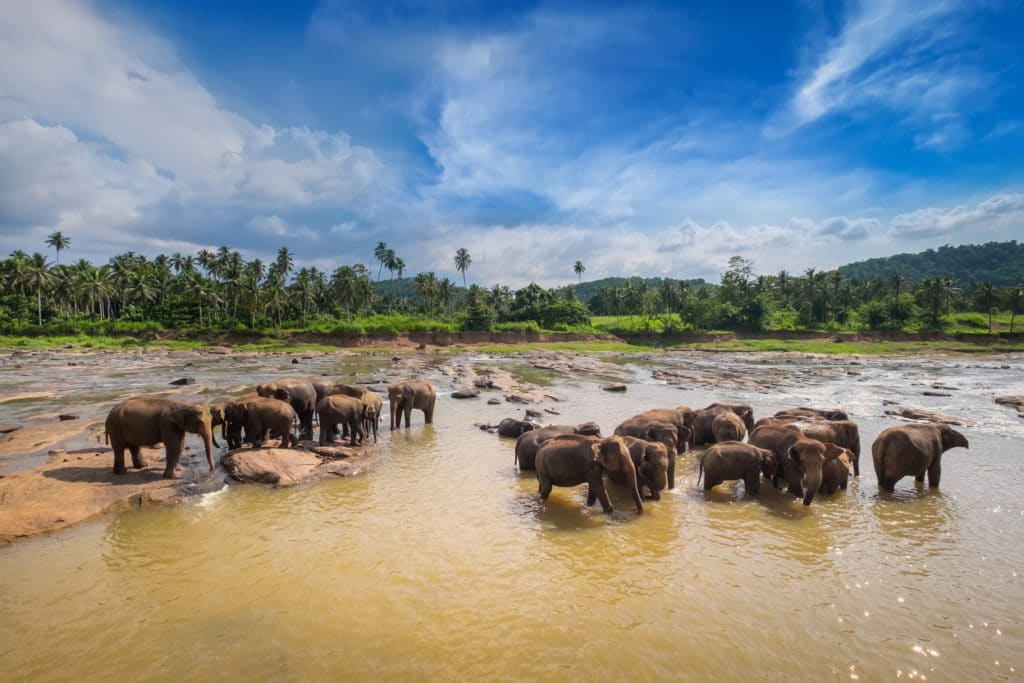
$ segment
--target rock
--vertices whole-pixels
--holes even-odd
[[[184,377],[170,382],[171,385],[182,386],[187,385],[191,385],[195,384],[197,380],[193,377]]]
[[[923,394],[924,396],[943,397],[949,397],[953,395],[945,392],[934,391],[924,391]]]
[[[544,408],[545,412],[554,415],[558,415],[562,414],[559,411],[552,408]]]
[[[399,362],[403,359],[399,356],[394,356],[390,359],[394,362]]]
[[[608,384],[600,386],[602,390],[610,392],[626,392],[627,388],[625,384]]]
[[[80,419],[78,415],[64,414],[60,414],[57,418],[61,421],[67,421]]]
[[[497,430],[497,425],[485,424],[479,423],[475,423],[475,426],[484,431],[491,433],[495,433]]]
[[[483,389],[486,388],[494,388],[494,384],[492,379],[485,377],[477,377],[473,383],[475,387]]]
[[[473,389],[474,390],[466,389],[455,391],[451,393],[452,398],[461,399],[465,399],[478,397],[480,393],[479,390]]]
[[[1009,396],[996,397],[994,400],[996,404],[1003,405],[1007,405],[1019,408],[1024,406],[1024,395],[1011,395]]]
[[[5,424],[0,424],[0,434],[8,434],[21,429],[21,425]]]
[[[898,405],[898,402],[893,400],[887,399],[883,399],[882,404],[883,406],[888,405]]]
[[[231,452],[222,457],[221,463],[233,480],[242,483],[260,483],[278,486],[289,486],[313,482],[325,476],[350,476],[365,470],[368,461],[359,449],[349,449],[353,454],[342,458],[324,460],[314,452],[296,449],[266,448],[243,448]]]
[[[505,397],[506,402],[526,404],[532,402],[520,395],[516,394],[510,394]]]
[[[502,402],[498,399],[496,398],[492,398],[487,401],[488,406],[489,405],[500,405],[501,403]]]
[[[299,364],[299,359],[295,358],[294,357],[291,361],[292,364]]]
[[[535,409],[529,408],[525,410],[525,415],[528,417],[542,417],[542,411]]]
[[[363,454],[363,449],[336,445],[330,446],[313,446],[312,451],[325,460],[331,460],[341,458],[348,458],[358,456]]]
[[[895,410],[886,410],[884,414],[915,420],[919,420],[964,426],[970,426],[975,424],[975,422],[967,418],[960,417],[941,413],[924,408],[909,406],[900,406]]]
[[[421,351],[426,349],[427,348],[425,343],[421,343],[417,346],[417,350],[419,350]]]

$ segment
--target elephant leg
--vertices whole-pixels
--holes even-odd
[[[432,397],[429,401],[427,405],[424,409],[424,414],[425,424],[432,424],[433,420],[434,407],[436,398]]]
[[[146,465],[146,461],[142,458],[139,445],[130,445],[129,448],[131,455],[134,469],[143,469]]]
[[[176,478],[175,472],[180,460],[185,438],[183,432],[180,437],[169,437],[164,440],[166,451],[166,465],[163,478]]]
[[[668,457],[668,487],[670,490],[675,488],[676,455],[673,453],[669,452]],[[659,495],[655,494],[655,499],[660,499]]]
[[[934,488],[938,488],[941,474],[941,462],[939,458],[935,458],[927,470],[929,487]]]
[[[760,472],[758,467],[752,474],[748,472],[746,477],[744,478],[745,490],[748,495],[755,496],[759,493],[760,477]]]
[[[553,487],[551,481],[545,477],[538,476],[538,491],[542,501],[547,499],[551,492]]]
[[[114,456],[113,474],[122,475],[127,474],[124,455],[125,445],[123,444],[112,441],[111,443]]]
[[[410,428],[411,424],[411,416],[413,408],[412,408],[411,404],[403,410],[404,418],[405,428]]]
[[[600,503],[604,512],[609,513],[613,512],[613,508],[606,490],[602,481],[596,485],[597,487],[596,496]],[[591,486],[591,491],[593,491],[594,485],[593,483]]]
[[[922,471],[918,473],[915,477],[915,481],[920,483],[924,483],[925,475],[927,470],[922,470]]]
[[[301,427],[300,434],[300,438],[312,439],[313,429],[312,422],[313,410],[304,410],[300,415],[300,423]]]
[[[860,472],[859,467],[859,456],[855,455],[852,460],[852,464],[853,468],[854,476],[859,476]]]
[[[319,442],[320,446],[324,446],[328,444],[330,440],[334,425],[323,417],[320,418],[320,433]]]

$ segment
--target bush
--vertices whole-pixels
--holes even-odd
[[[510,332],[533,333],[540,334],[542,330],[536,321],[532,320],[527,321],[495,323],[492,327],[493,331],[500,332]]]

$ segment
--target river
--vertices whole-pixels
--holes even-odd
[[[706,493],[697,488],[693,455],[679,456],[676,489],[634,514],[627,494],[612,487],[613,515],[585,506],[585,487],[555,490],[545,506],[537,498],[535,477],[513,469],[513,443],[473,426],[523,414],[522,406],[451,399],[449,378],[434,368],[423,371],[440,393],[432,427],[415,411],[411,430],[385,431],[372,451],[378,466],[366,475],[289,489],[234,486],[190,497],[181,506],[128,512],[0,548],[0,679],[6,681],[75,680],[703,680],[997,680],[1017,678],[1024,665],[1024,498],[1019,490],[1024,422],[992,397],[1024,392],[1024,361],[1011,357],[830,358],[797,354],[676,354],[612,357],[630,376],[626,394],[601,391],[602,377],[542,372],[515,357],[464,356],[465,361],[518,370],[565,400],[542,404],[558,411],[557,422],[597,421],[608,434],[620,420],[646,408],[728,401],[750,402],[757,418],[792,405],[842,406],[861,427],[862,475],[844,492],[816,498],[810,507],[766,484],[756,499],[745,496],[740,481]],[[100,421],[116,400],[136,393],[167,390],[168,380],[191,374],[199,382],[176,391],[183,398],[205,400],[242,391],[260,379],[327,373],[347,382],[397,372],[389,356],[311,355],[295,366],[286,356],[201,356],[167,353],[54,355],[37,362],[7,360],[0,368],[0,395],[30,395],[42,386],[56,395],[0,403],[0,422],[24,422],[58,410]],[[904,478],[893,495],[878,492],[869,447],[880,430],[901,422],[883,414],[883,400],[929,407],[969,418],[977,424],[961,428],[972,446],[945,454],[941,492]],[[728,379],[680,389],[654,377],[654,368]],[[43,451],[6,463],[12,469],[46,461]],[[934,384],[950,387],[945,398],[921,395]]]

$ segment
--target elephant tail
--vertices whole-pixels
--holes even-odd
[[[698,488],[699,488],[701,480],[703,473],[703,457],[702,457],[699,462],[699,474],[697,484]]]
[[[104,443],[109,446],[109,432],[105,430],[104,433]]]

